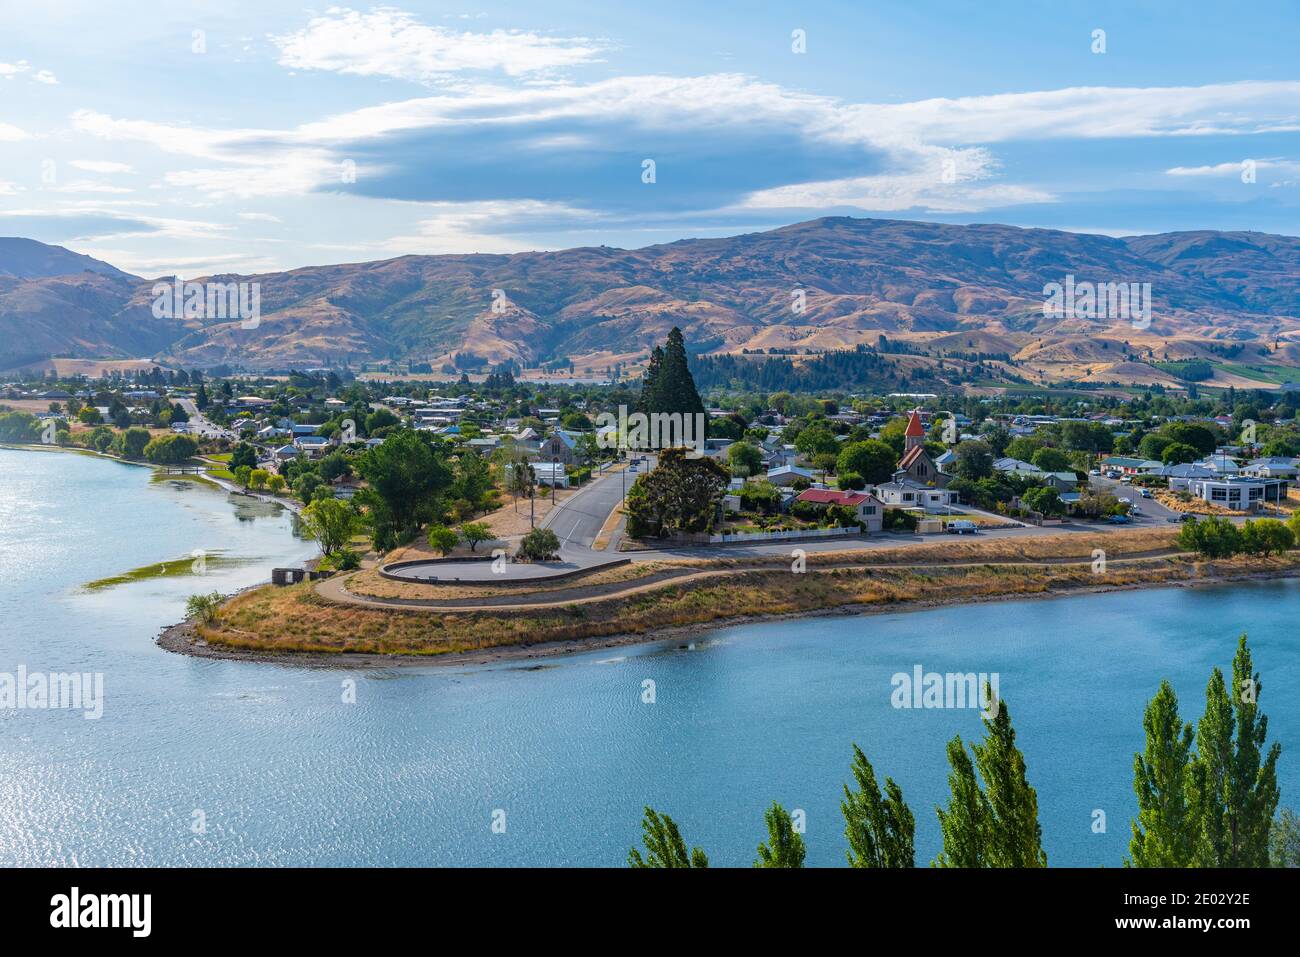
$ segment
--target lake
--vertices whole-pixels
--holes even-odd
[[[1130,838],[1133,752],[1142,746],[1141,712],[1163,676],[1175,682],[1185,719],[1198,720],[1211,667],[1229,667],[1237,634],[1250,632],[1271,739],[1281,741],[1283,806],[1300,807],[1300,653],[1300,582],[1290,580],[1198,589],[1156,589],[1038,601],[1011,601],[889,615],[812,619],[722,629],[689,645],[672,641],[508,666],[341,670],[204,660],[171,654],[153,644],[159,629],[182,618],[185,596],[200,591],[234,591],[313,554],[287,511],[191,482],[155,480],[151,470],[82,455],[0,449],[0,672],[98,672],[104,675],[103,717],[89,721],[77,710],[0,710],[0,865],[623,865],[646,803],[675,816],[689,842],[705,847],[715,865],[749,865],[764,834],[762,811],[773,799],[806,812],[809,864],[841,866],[845,847],[838,805],[855,741],[884,775],[896,778],[917,818],[917,861],[926,865],[940,848],[934,805],[947,802],[946,740],[980,736],[978,712],[970,709],[895,709],[891,676],[905,671],[997,672],[1036,790],[1050,864],[1119,866]],[[248,561],[87,591],[85,583],[197,551]],[[1106,831],[1094,833],[1096,810],[1106,813]],[[654,703],[643,703],[645,681],[653,681]]]

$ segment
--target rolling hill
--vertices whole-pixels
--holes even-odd
[[[834,217],[728,238],[685,240],[633,250],[599,247],[502,255],[407,256],[379,262],[311,267],[270,274],[210,277],[216,281],[252,281],[261,286],[262,322],[253,330],[230,321],[156,319],[151,313],[151,283],[84,256],[28,240],[0,240],[0,368],[11,368],[40,354],[95,358],[153,357],[164,363],[194,367],[286,368],[393,359],[446,363],[452,354],[530,366],[558,357],[641,354],[678,324],[692,344],[707,351],[825,350],[876,342],[881,335],[933,354],[996,353],[1044,363],[1041,373],[1086,367],[1104,379],[1106,362],[1122,363],[1125,379],[1135,375],[1133,353],[1190,344],[1177,355],[1199,355],[1205,343],[1300,343],[1300,239],[1256,233],[1208,231],[1116,238],[1000,225],[958,225]],[[1044,317],[1042,288],[1069,275],[1078,281],[1151,283],[1153,320],[1145,330],[1123,320]]]

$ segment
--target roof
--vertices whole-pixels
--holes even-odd
[[[905,436],[910,437],[922,437],[926,434],[919,415],[919,411],[914,409],[909,415],[909,420],[905,432]]]
[[[869,500],[871,496],[861,492],[811,488],[805,490],[796,497],[796,501],[807,502],[811,503],[855,507]]]
[[[780,474],[795,474],[811,478],[815,474],[811,471],[792,465],[785,465],[767,471],[768,476]]]
[[[899,463],[899,469],[905,469],[910,468],[918,459],[926,454],[923,445],[916,445],[906,451]]]

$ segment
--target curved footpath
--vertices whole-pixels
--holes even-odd
[[[499,610],[544,610],[625,597],[657,589],[668,584],[684,584],[714,578],[732,577],[759,571],[777,571],[781,566],[757,564],[723,569],[664,569],[643,577],[626,581],[559,589],[543,600],[536,594],[486,596],[466,605],[466,599],[385,598],[357,595],[346,588],[347,574],[319,581],[316,585],[317,594],[329,601],[382,610],[420,610],[442,613],[463,613]],[[1062,557],[1037,560],[1014,559],[914,563],[900,562],[864,563],[843,559],[821,566],[814,566],[815,571],[847,570],[854,571],[985,567],[990,565],[1027,567],[1090,566],[1093,558]],[[1110,559],[1109,564],[1114,565],[1169,557],[1183,553],[1173,548],[1152,550]]]

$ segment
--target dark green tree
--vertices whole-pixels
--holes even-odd
[[[859,747],[854,743],[852,770],[857,786],[856,792],[844,785],[845,798],[840,804],[845,820],[845,833],[849,843],[847,855],[850,866],[858,868],[909,868],[914,866],[914,844],[915,822],[914,816],[904,801],[901,790],[891,778],[886,778],[883,796],[878,786],[873,768]]]
[[[935,866],[1011,868],[1046,867],[1046,856],[1041,845],[1041,827],[1038,820],[1036,791],[1028,783],[1023,755],[1015,744],[1015,735],[1006,701],[993,698],[986,685],[986,693],[996,713],[982,716],[986,734],[983,743],[973,744],[974,768],[959,737],[948,744],[953,798],[947,812],[938,811],[945,847]],[[983,790],[975,778],[976,767],[983,782]]]
[[[1130,843],[1131,865],[1137,867],[1187,867],[1191,863],[1196,833],[1196,820],[1187,803],[1193,731],[1191,724],[1183,722],[1179,715],[1177,697],[1168,680],[1162,682],[1156,696],[1148,703],[1143,719],[1146,738],[1145,752],[1134,756],[1134,786],[1138,801],[1138,816],[1132,823],[1132,837]]]
[[[688,850],[676,823],[669,815],[660,815],[647,805],[642,823],[644,844],[647,852],[644,858],[637,848],[629,849],[628,866],[636,868],[708,868],[708,859],[702,849],[696,847]]]
[[[1258,700],[1263,687],[1254,669],[1245,633],[1239,639],[1232,667],[1232,685],[1230,691],[1219,668],[1212,673],[1206,693],[1206,711],[1197,729],[1197,754],[1192,766],[1192,800],[1199,825],[1194,865],[1208,867],[1267,867],[1269,833],[1280,796],[1275,769],[1281,748],[1276,742],[1264,753],[1268,718],[1259,711]]]
[[[758,858],[754,863],[755,868],[803,868],[806,854],[805,842],[800,834],[796,832],[791,815],[779,803],[775,803],[764,813],[769,835],[768,844],[760,843],[757,848]]]

